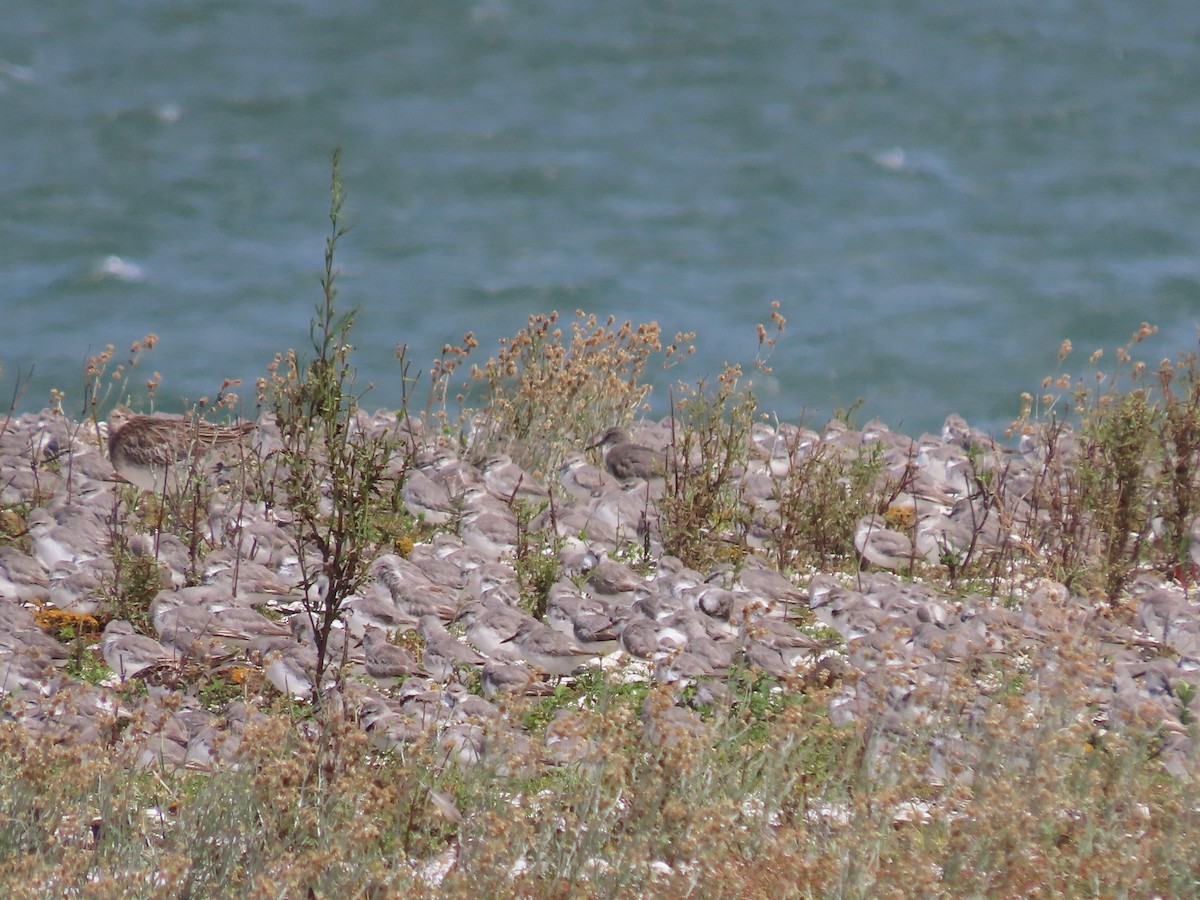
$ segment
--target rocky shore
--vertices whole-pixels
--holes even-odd
[[[438,445],[420,444],[403,485],[403,502],[426,536],[378,555],[366,584],[346,603],[330,654],[347,665],[318,690],[335,693],[381,748],[392,748],[433,728],[448,760],[467,767],[492,755],[525,753],[532,738],[555,764],[570,761],[570,751],[554,748],[553,729],[533,737],[505,718],[500,702],[507,693],[539,692],[591,665],[613,678],[647,679],[671,686],[678,702],[646,719],[649,730],[704,730],[699,708],[721,702],[730,666],[766,673],[782,682],[819,676],[842,684],[829,712],[839,725],[873,715],[884,729],[910,727],[929,688],[993,659],[1021,660],[1028,682],[1048,691],[1060,666],[1055,641],[1068,635],[1103,648],[1091,684],[1097,717],[1142,720],[1151,709],[1169,733],[1162,760],[1172,772],[1190,772],[1193,757],[1179,683],[1199,685],[1200,610],[1179,585],[1145,573],[1120,606],[1098,605],[1045,578],[1015,578],[996,596],[937,588],[949,560],[1002,552],[1018,521],[971,483],[980,471],[1029,480],[1045,455],[1035,444],[1011,451],[952,416],[942,434],[913,440],[873,423],[859,432],[834,421],[820,433],[760,424],[746,438],[746,465],[738,491],[751,523],[736,559],[700,571],[662,553],[658,516],[663,479],[616,478],[599,456],[573,455],[551,479],[540,479],[500,455],[474,466]],[[304,586],[287,510],[245,500],[230,506],[228,486],[210,493],[197,539],[155,530],[126,507],[150,497],[119,483],[95,428],[46,412],[12,420],[0,440],[6,539],[0,550],[0,611],[6,622],[1,667],[6,719],[73,743],[121,744],[141,766],[205,768],[237,759],[239,734],[255,707],[277,695],[313,701],[312,586]],[[859,560],[832,560],[825,570],[780,573],[770,562],[770,536],[778,526],[778,486],[798,460],[821,445],[848,456],[871,450],[882,463],[881,478],[901,485],[884,514],[863,517],[856,539]],[[521,537],[516,500],[536,514],[523,532],[557,529],[556,574],[536,619],[513,563]],[[151,560],[160,583],[138,627],[114,617],[115,539],[133,559]],[[220,709],[205,708],[189,678],[218,672],[258,687]],[[625,442],[664,456],[672,435],[665,425],[643,424]],[[260,421],[254,449],[269,452],[272,426]],[[114,692],[127,679],[144,680],[145,692]],[[382,415],[364,427],[404,427]],[[151,725],[133,732],[121,726],[133,718]]]
[[[246,724],[282,697],[309,704],[318,690],[384,750],[433,739],[449,765],[567,765],[587,759],[588,743],[571,737],[575,707],[557,710],[546,728],[532,730],[506,715],[509,697],[546,695],[576,674],[662,686],[643,710],[642,727],[655,743],[706,732],[711,711],[727,701],[730,672],[770,676],[784,692],[833,685],[829,716],[836,725],[866,727],[878,755],[916,728],[934,729],[931,780],[970,769],[977,749],[963,732],[1013,687],[995,681],[1019,673],[1021,691],[1035,708],[1070,687],[1085,696],[1097,729],[1152,722],[1162,730],[1161,763],[1173,774],[1191,773],[1195,758],[1188,728],[1200,675],[1200,608],[1178,583],[1146,571],[1129,580],[1129,593],[1112,604],[1079,597],[1019,561],[1028,523],[1048,515],[1032,489],[1051,454],[1036,437],[1011,450],[952,416],[941,434],[908,438],[874,422],[859,431],[834,421],[821,432],[756,424],[746,445],[736,493],[747,523],[724,560],[699,570],[662,551],[659,510],[669,485],[648,470],[635,475],[584,448],[548,477],[537,477],[500,455],[474,465],[387,414],[360,423],[366,429],[412,429],[401,495],[417,536],[381,549],[365,585],[346,603],[330,643],[331,668],[317,685],[311,611],[320,587],[304,583],[288,510],[234,490],[239,464],[228,459],[213,469],[192,535],[155,528],[152,496],[119,482],[96,428],[47,412],[14,418],[0,436],[0,490],[5,536],[0,551],[0,680],[6,721],[79,747],[124,754],[139,767],[201,770],[236,763]],[[806,457],[816,452],[877,461],[879,482],[901,487],[858,523],[854,557],[781,573],[771,540],[780,531],[780,488]],[[535,603],[514,559],[534,533],[550,536],[539,549],[555,576]],[[670,428],[644,423],[619,438],[649,458],[670,454]],[[947,585],[947,571],[1004,553],[1012,575]],[[129,580],[137,562],[153,575],[144,610],[129,609]],[[261,459],[276,444],[271,423],[260,421],[249,446]],[[950,725],[937,726],[950,696],[959,706]],[[1064,432],[1055,450],[1069,457],[1071,436]]]

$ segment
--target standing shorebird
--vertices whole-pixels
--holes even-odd
[[[155,492],[177,489],[213,449],[238,443],[256,427],[248,422],[230,426],[218,426],[207,422],[179,417],[130,415],[115,410],[109,421],[109,457],[119,477],[145,490]]]
[[[612,427],[603,432],[587,449],[602,449],[605,466],[609,473],[621,481],[628,481],[634,479],[650,480],[665,477],[667,470],[665,454],[632,442],[627,431],[619,427]]]

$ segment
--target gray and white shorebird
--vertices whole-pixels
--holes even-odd
[[[871,565],[894,571],[904,568],[912,568],[915,556],[915,552],[912,541],[908,536],[889,528],[885,519],[881,516],[872,514],[864,517],[858,523],[854,538],[854,544],[861,558]]]
[[[726,634],[732,636],[738,634],[751,614],[765,610],[769,604],[764,600],[754,595],[743,592],[736,592],[713,586],[704,586],[695,589],[687,595],[688,608],[693,608],[706,615]]]
[[[179,656],[169,650],[156,639],[136,632],[132,624],[124,620],[111,620],[105,628],[99,644],[102,655],[106,663],[117,675],[120,680],[124,681],[147,669],[175,664]]]
[[[605,604],[596,600],[563,595],[551,600],[547,608],[546,618],[547,624],[584,649],[598,655],[605,655],[618,649],[617,623],[613,615],[608,612]]]
[[[425,646],[422,660],[425,670],[436,680],[444,682],[452,678],[460,667],[479,668],[486,662],[484,657],[448,632],[438,617],[427,614],[420,619],[417,631],[425,642]]]
[[[81,564],[100,557],[109,538],[103,519],[94,508],[66,507],[53,515],[45,508],[33,509],[27,519],[27,531],[31,541],[32,556],[51,574],[57,569],[72,571]]]
[[[414,469],[407,474],[401,493],[406,509],[414,516],[431,525],[441,525],[449,523],[455,514],[455,504],[446,488],[420,469]]]
[[[515,551],[519,536],[516,516],[513,511],[483,488],[471,488],[465,493],[463,514],[460,523],[460,536],[466,545],[490,560],[496,560]]]
[[[694,711],[678,706],[675,702],[679,695],[679,685],[668,685],[650,692],[643,704],[641,718],[646,739],[652,744],[663,746],[690,739],[706,739],[709,733],[709,727]]]
[[[220,426],[179,416],[159,416],[129,415],[123,411],[115,411],[109,421],[109,456],[117,475],[145,490],[153,492],[177,488],[186,477],[191,466],[202,464],[209,453],[219,448],[236,445],[255,429],[255,424],[249,422],[228,426]]]
[[[0,599],[27,602],[39,597],[45,597],[49,589],[49,579],[47,570],[41,563],[14,547],[0,547]]]
[[[585,449],[601,449],[607,471],[622,482],[637,479],[650,481],[656,478],[664,478],[667,473],[666,457],[663,453],[633,442],[625,429],[618,427],[610,427]]]
[[[253,648],[261,660],[265,676],[280,693],[302,700],[309,699],[312,695],[317,664],[317,654],[311,647],[292,641],[272,638],[260,641],[261,646]]]
[[[631,656],[642,659],[650,659],[661,649],[659,641],[659,630],[656,622],[640,614],[632,614],[621,624],[618,637],[621,649]]]
[[[713,637],[703,620],[688,612],[681,612],[667,621],[666,624],[676,628],[686,636],[686,652],[699,660],[716,674],[724,675],[733,663],[735,646],[733,640],[719,640]]]
[[[460,620],[465,626],[465,636],[468,642],[490,659],[505,662],[519,662],[522,658],[519,649],[512,644],[521,628],[532,618],[519,610],[502,604],[484,604],[473,602],[463,610]]]
[[[747,660],[772,675],[782,678],[795,673],[799,664],[806,660],[812,660],[827,646],[781,620],[769,617],[762,617],[752,622],[747,622],[741,631],[741,642]]]
[[[27,619],[19,613],[0,619],[4,627],[0,627],[0,654],[13,654],[31,657],[39,657],[57,666],[65,665],[70,662],[71,655],[69,649],[38,627],[35,621],[27,625],[21,624]]]
[[[225,655],[227,645],[248,641],[247,635],[221,625],[215,613],[205,606],[182,603],[165,591],[160,593],[151,607],[152,620],[160,640],[169,650],[182,656],[203,657],[215,657]]]
[[[713,583],[719,574],[726,587],[738,586],[757,597],[782,606],[786,617],[789,610],[797,608],[807,602],[807,596],[793,584],[790,580],[757,556],[750,554],[745,557],[738,573],[732,571],[732,566],[727,565],[716,567],[706,580]]]
[[[367,674],[382,686],[390,686],[401,683],[404,679],[414,676],[424,676],[424,672],[410,652],[404,648],[389,642],[385,630],[372,627],[367,629],[363,642],[364,669]]]
[[[600,598],[612,603],[627,605],[632,601],[639,590],[646,590],[651,586],[627,565],[611,558],[605,552],[588,573],[586,582],[588,593],[594,597]]]
[[[467,585],[468,573],[453,561],[439,556],[434,547],[429,544],[418,544],[406,559],[418,568],[430,582],[441,587],[458,590]]]
[[[40,654],[29,655],[0,649],[0,694],[15,695],[25,692],[40,698],[49,694],[53,668],[58,665],[65,665],[68,660],[52,660]]]
[[[408,715],[395,709],[383,697],[368,697],[361,702],[357,711],[359,721],[377,748],[384,751],[395,751],[419,739],[423,733],[423,729]]]
[[[395,554],[383,554],[372,564],[372,575],[385,586],[397,611],[414,619],[427,615],[435,615],[445,621],[453,619],[458,613],[459,603],[456,591],[433,583],[417,565]]]
[[[575,452],[567,456],[559,470],[558,477],[559,483],[566,492],[578,500],[586,501],[599,496],[606,490],[616,485],[612,477],[605,471],[590,464],[582,453]]]
[[[231,607],[224,609],[216,609],[213,614],[217,625],[223,632],[233,633],[236,637],[222,638],[225,644],[232,648],[245,648],[256,638],[291,637],[291,630],[287,622],[273,620],[253,609],[240,607]]]
[[[490,661],[481,668],[481,684],[484,697],[490,700],[503,693],[545,693],[534,673],[527,665]]]
[[[507,504],[517,500],[524,500],[535,506],[549,499],[549,492],[531,474],[514,462],[508,454],[496,454],[486,459],[481,471],[485,486],[490,493]]]
[[[597,655],[583,648],[553,628],[531,618],[524,622],[513,640],[526,662],[543,673],[560,677],[569,676],[586,663],[595,659]]]

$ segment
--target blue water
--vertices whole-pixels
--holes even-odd
[[[1018,395],[1055,370],[1058,343],[1069,337],[1081,353],[1122,343],[1143,319],[1162,327],[1146,351],[1151,360],[1195,347],[1200,303],[1200,5],[1193,0],[873,4],[861,2],[425,2],[72,2],[7,7],[0,42],[0,384],[6,395],[35,366],[20,407],[42,407],[52,386],[66,391],[68,412],[81,404],[83,360],[112,341],[121,349],[151,330],[161,337],[130,383],[161,371],[160,407],[214,393],[226,376],[254,380],[278,350],[305,346],[326,236],[330,154],[340,142],[351,232],[340,249],[342,302],[361,306],[357,363],[379,406],[399,401],[394,345],[404,342],[419,369],[469,329],[488,351],[533,313],[577,308],[699,333],[689,379],[754,356],[755,326],[778,300],[789,323],[758,394],[784,418],[821,421],[862,395],[870,414],[915,434],[957,411],[978,425],[1001,428],[1018,410]]]

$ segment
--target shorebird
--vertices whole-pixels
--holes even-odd
[[[152,621],[160,641],[168,651],[183,656],[214,657],[225,655],[224,645],[248,641],[247,636],[236,630],[221,625],[215,612],[205,606],[181,602],[177,592],[162,591],[151,605]]]
[[[695,712],[676,705],[676,701],[681,692],[677,685],[667,685],[650,691],[643,704],[641,717],[645,737],[652,745],[664,746],[690,739],[706,739],[710,729]]]
[[[452,620],[459,613],[459,602],[456,590],[433,583],[418,566],[395,554],[383,554],[377,558],[372,567],[372,575],[385,587],[397,614],[414,619],[433,614],[446,621]],[[387,627],[397,627],[398,623]]]
[[[425,674],[410,652],[404,648],[389,642],[385,630],[373,627],[367,629],[363,643],[365,672],[382,686],[390,686],[400,683],[404,678]]]
[[[812,660],[828,645],[807,635],[781,619],[765,615],[752,619],[748,617],[743,619],[739,632],[740,643],[746,661],[776,677],[785,677],[795,673],[800,663],[805,659]]]
[[[492,699],[502,693],[538,693],[540,684],[532,670],[525,665],[499,662],[493,660],[484,664],[481,673],[481,685],[485,698]]]
[[[261,646],[256,648],[265,676],[280,693],[305,701],[311,697],[314,687],[315,672],[318,662],[316,652],[309,646],[280,639],[266,639],[261,641]]]
[[[556,600],[552,599],[547,607],[546,620],[547,624],[588,652],[603,655],[613,652],[618,648],[617,624],[612,615],[607,613],[605,605],[599,601],[561,597]]]
[[[219,426],[203,421],[180,417],[131,415],[117,409],[110,417],[109,457],[119,477],[145,490],[154,492],[177,488],[186,477],[190,467],[202,461],[207,454],[217,448],[238,443],[256,427],[248,422],[230,426]]]
[[[0,621],[0,656],[16,655],[40,658],[56,666],[65,665],[70,662],[70,653],[68,648],[46,633],[32,620],[19,613],[15,616],[4,616]]]
[[[785,617],[789,608],[798,607],[806,603],[807,597],[787,578],[760,558],[752,554],[747,556],[741,561],[740,572],[735,573],[729,564],[716,567],[706,580],[712,583],[719,574],[723,579],[726,587],[739,586],[747,592],[771,606],[779,604],[784,607]]]
[[[602,553],[596,565],[591,568],[585,583],[589,594],[593,597],[621,605],[628,605],[635,597],[638,591],[647,589],[649,584],[628,566]]]
[[[597,497],[615,484],[610,475],[604,471],[588,463],[583,454],[576,452],[567,456],[559,470],[558,476],[559,482],[564,490],[576,499],[586,501]]]
[[[549,499],[549,493],[533,476],[518,465],[506,454],[496,454],[487,459],[482,468],[482,476],[487,490],[505,503],[510,503],[517,499],[522,499],[536,506]]]
[[[68,507],[59,511],[62,523],[45,508],[34,509],[29,515],[27,521],[27,532],[31,539],[32,556],[50,573],[60,568],[69,573],[77,569],[81,564],[95,559],[102,555],[100,548],[105,545],[107,527],[94,510],[86,510],[75,507]]]
[[[620,627],[618,638],[621,649],[631,656],[643,659],[651,659],[660,649],[658,627],[656,622],[644,616],[634,615],[624,621]]]
[[[516,644],[525,660],[536,670],[561,678],[573,674],[576,669],[596,658],[596,654],[579,646],[572,640],[549,626],[530,618],[524,622],[511,643]]]
[[[877,567],[894,571],[904,568],[911,568],[916,557],[911,539],[906,535],[890,529],[885,519],[881,516],[872,514],[864,517],[858,523],[854,539],[855,546],[862,559]]]
[[[130,622],[123,620],[111,620],[105,629],[100,644],[101,653],[106,663],[117,675],[122,682],[146,669],[178,663],[178,657],[156,640],[148,636],[137,633]]]
[[[458,640],[445,629],[438,617],[427,614],[419,619],[418,632],[425,642],[423,657],[424,668],[434,679],[444,682],[452,678],[460,667],[478,668],[486,662],[485,658],[474,650]]]
[[[48,572],[42,564],[15,547],[3,546],[0,550],[0,599],[13,600],[24,602],[47,595],[49,588]]]
[[[386,752],[400,749],[405,745],[417,740],[423,735],[423,729],[409,716],[396,710],[383,697],[369,697],[360,704],[357,711],[359,721],[376,747]]]
[[[408,473],[401,491],[403,501],[407,510],[415,517],[431,525],[443,525],[452,521],[455,511],[455,504],[446,488],[420,469],[415,469]]]
[[[505,662],[520,662],[523,658],[518,649],[511,643],[530,617],[517,609],[502,605],[485,606],[474,601],[461,615],[460,619],[466,626],[465,636],[468,642],[490,659]]]
[[[632,442],[627,431],[619,427],[611,427],[604,432],[587,449],[602,449],[605,466],[608,472],[621,481],[628,481],[634,479],[650,480],[665,477],[667,471],[665,454]]]

